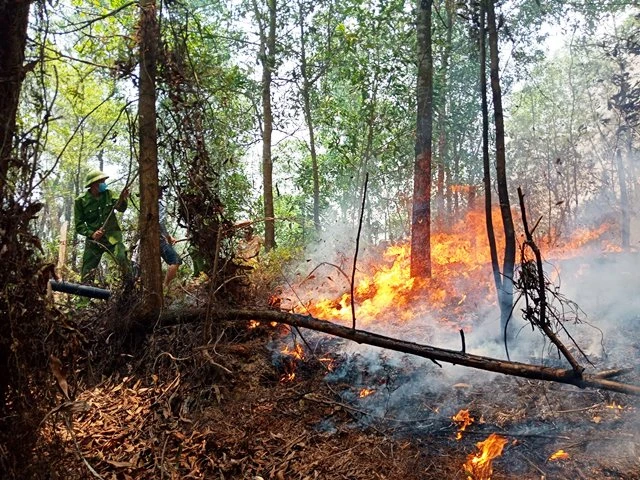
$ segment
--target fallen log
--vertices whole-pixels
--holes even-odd
[[[209,318],[232,321],[255,321],[283,323],[294,327],[305,328],[329,334],[357,342],[413,355],[436,361],[444,362],[503,374],[531,379],[557,382],[576,386],[580,388],[596,388],[640,396],[640,386],[610,380],[603,377],[610,375],[610,371],[602,372],[605,374],[584,374],[577,376],[575,370],[542,366],[502,360],[405,341],[361,330],[354,329],[330,322],[303,315],[274,310],[252,310],[230,309],[209,312]],[[207,314],[205,309],[180,311],[167,311],[160,316],[160,324],[164,326],[201,321]]]
[[[112,293],[108,290],[90,286],[62,281],[50,280],[49,283],[53,291],[65,293],[87,297],[108,300],[111,294]]]

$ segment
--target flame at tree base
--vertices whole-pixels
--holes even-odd
[[[370,245],[362,249],[352,287],[348,273],[352,268],[352,260],[348,253],[337,251],[332,262],[327,262],[324,253],[321,261],[297,284],[286,286],[277,300],[277,305],[286,310],[340,323],[352,324],[354,312],[359,328],[406,326],[417,320],[428,319],[429,326],[472,331],[477,313],[496,307],[497,296],[493,279],[489,245],[486,230],[486,214],[482,208],[466,212],[464,218],[445,226],[435,227],[430,235],[432,278],[411,277],[411,243]],[[610,250],[607,238],[611,236],[612,224],[604,224],[594,230],[575,231],[571,238],[562,238],[552,232],[538,240],[545,258],[569,258],[582,252]],[[494,206],[492,213],[494,226],[502,223],[499,206]],[[504,250],[504,237],[498,228],[496,240],[498,251]]]
[[[405,324],[425,314],[436,316],[446,325],[450,314],[457,318],[450,326],[456,330],[460,328],[459,319],[467,309],[474,312],[477,304],[494,301],[490,272],[489,250],[486,238],[483,212],[469,212],[463,221],[458,222],[447,232],[433,232],[431,239],[432,278],[411,277],[411,252],[409,242],[392,245],[382,248],[371,246],[358,265],[358,276],[354,286],[355,310],[360,325],[366,326],[377,321],[386,321],[393,317],[398,323]],[[291,297],[300,301],[286,306],[297,312],[311,315],[316,318],[348,322],[352,320],[351,297],[348,284],[340,276],[330,273],[325,276],[313,275],[305,279]],[[339,269],[347,268],[347,264],[339,260]]]
[[[467,476],[467,480],[490,480],[493,471],[492,466],[492,460],[501,455],[504,447],[507,443],[507,439],[497,434],[491,434],[485,441],[476,443],[476,447],[481,451],[475,454],[470,454],[467,461],[463,467]]]

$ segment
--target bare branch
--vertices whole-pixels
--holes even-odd
[[[357,260],[364,213],[366,199],[368,180],[368,172],[366,172],[363,188],[362,202],[356,241],[356,246],[354,256],[353,267],[350,285],[350,289],[351,299],[350,298],[352,317],[352,327],[355,331],[356,325],[355,304],[354,289]]]
[[[527,318],[533,323],[538,326],[563,355],[571,365],[576,375],[580,376],[584,370],[551,328],[551,324],[547,318],[547,312],[548,306],[546,296],[546,289],[544,273],[541,254],[537,245],[534,241],[528,225],[524,200],[524,195],[520,186],[518,192],[522,218],[526,238],[523,247],[523,267],[526,265],[524,251],[526,247],[530,248],[535,257],[535,263],[537,271],[533,274],[537,277],[537,298],[534,299],[534,307],[527,306]],[[528,283],[525,278],[523,285],[527,288]],[[525,289],[525,296],[528,302],[527,292]],[[528,270],[523,270],[525,276]]]
[[[274,310],[240,310],[212,311],[210,314],[219,320],[240,321],[256,320],[263,322],[274,322],[287,324],[295,327],[311,329],[354,341],[360,343],[414,355],[434,361],[439,361],[519,377],[569,384],[582,388],[596,388],[640,396],[640,386],[604,379],[599,373],[577,375],[573,369],[555,368],[508,361],[409,342],[361,330],[357,330],[330,322],[311,317]],[[207,313],[205,309],[198,310],[168,311],[161,314],[160,321],[163,325],[202,321]]]
[[[82,22],[69,24],[68,27],[74,27],[68,30],[51,32],[55,35],[67,34],[76,32],[81,30],[93,24],[110,17],[114,16],[123,10],[133,5],[137,5],[139,3],[136,1],[131,1],[114,10],[101,15]]]

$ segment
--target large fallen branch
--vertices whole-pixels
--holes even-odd
[[[496,359],[400,340],[361,330],[357,330],[326,321],[316,319],[312,317],[272,310],[226,310],[209,313],[211,317],[220,320],[275,322],[322,332],[361,343],[414,355],[432,360],[520,377],[571,384],[581,388],[596,388],[636,395],[640,395],[640,386],[623,383],[607,379],[605,375],[596,373],[577,376],[573,369],[554,368]],[[198,310],[165,312],[159,320],[162,325],[199,321],[205,317],[206,309]]]

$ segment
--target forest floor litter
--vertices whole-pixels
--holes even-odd
[[[304,357],[289,354],[290,333],[284,326],[231,323],[214,324],[212,341],[206,343],[203,324],[182,325],[158,329],[126,352],[113,345],[112,358],[91,358],[91,347],[68,402],[60,394],[60,406],[42,421],[42,437],[35,454],[51,468],[43,478],[74,480],[91,478],[118,479],[391,479],[477,479],[462,467],[478,450],[476,445],[494,433],[506,439],[503,453],[493,460],[491,479],[636,479],[640,477],[639,402],[638,397],[502,376],[407,393],[398,403],[393,396],[408,382],[419,378],[426,385],[439,379],[439,368],[405,357],[399,362],[385,362],[385,352],[378,352],[383,367],[374,370],[357,354],[347,355],[338,348],[343,341],[320,334],[304,333],[306,343],[297,340]],[[79,322],[78,329],[104,349],[107,322],[96,318]],[[464,409],[473,420],[463,431],[452,417]],[[639,376],[636,370],[625,378],[637,383]]]

